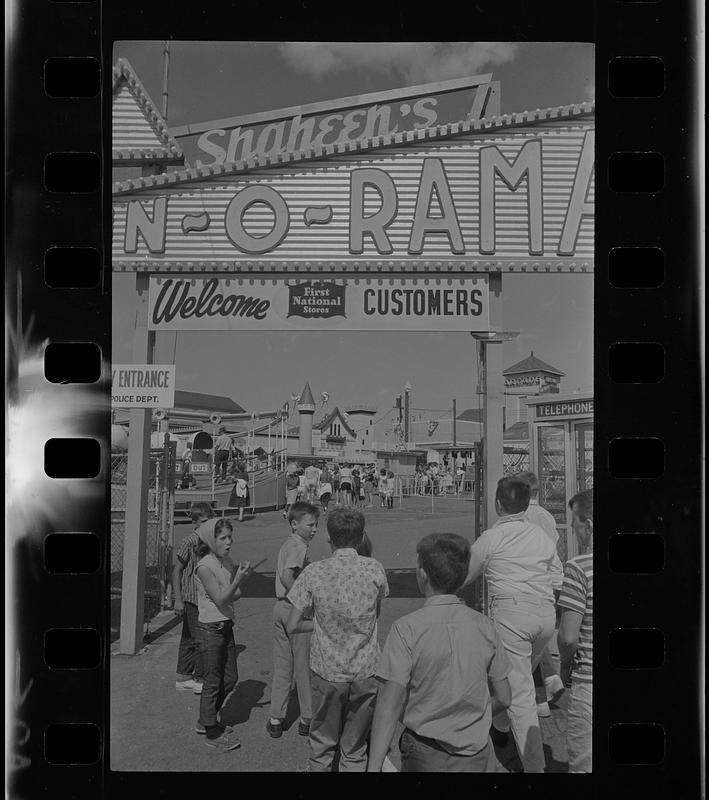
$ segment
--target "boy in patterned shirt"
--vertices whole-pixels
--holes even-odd
[[[179,691],[192,691],[196,694],[201,694],[203,679],[203,665],[199,644],[197,590],[195,582],[195,571],[198,560],[195,550],[200,541],[196,531],[199,526],[214,516],[211,504],[204,502],[196,502],[191,505],[190,514],[194,530],[182,542],[177,552],[173,573],[172,582],[174,597],[174,611],[177,617],[182,617],[182,629],[178,652],[177,677],[175,688]]]
[[[567,747],[570,773],[590,773],[592,769],[592,674],[593,652],[593,562],[592,545],[593,523],[593,495],[591,489],[575,495],[569,503],[572,513],[572,525],[583,554],[569,560],[565,565],[563,583],[559,602],[562,612],[558,636],[562,677],[571,672],[571,694],[567,714]]]
[[[309,772],[331,772],[336,749],[340,751],[339,772],[365,772],[367,767],[367,745],[377,690],[375,674],[380,654],[377,638],[377,623],[381,600],[389,591],[384,568],[376,559],[358,555],[356,549],[362,541],[365,525],[364,514],[353,508],[337,508],[328,516],[327,527],[332,553],[330,558],[308,565],[298,577],[288,593],[288,599],[293,605],[286,627],[289,633],[312,630],[310,657],[312,701]],[[305,611],[312,608],[314,617],[312,621],[302,619]]]

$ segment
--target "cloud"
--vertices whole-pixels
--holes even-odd
[[[494,42],[460,43],[420,43],[416,42],[372,43],[300,43],[292,42],[281,44],[281,53],[288,64],[294,69],[316,78],[357,69],[361,70],[384,71],[403,78],[410,83],[422,83],[469,76],[484,69],[510,62],[515,58],[519,45],[514,43]]]
[[[595,83],[594,79],[589,79],[585,85],[584,89],[585,95],[585,99],[589,102],[595,102]]]

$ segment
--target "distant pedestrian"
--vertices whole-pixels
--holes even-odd
[[[307,502],[308,492],[307,481],[305,477],[303,468],[302,467],[298,469],[299,484],[298,487],[298,492],[297,497],[299,501],[303,502]]]
[[[232,541],[232,525],[228,519],[210,519],[197,529],[201,542],[197,549],[197,555],[201,557],[196,569],[196,583],[198,591],[200,642],[203,655],[205,675],[200,701],[200,709],[197,732],[205,735],[205,745],[224,752],[240,747],[240,742],[220,719],[219,713],[226,698],[235,687],[238,679],[234,631],[234,604],[241,596],[241,583],[252,573],[249,562],[235,566],[229,557]]]
[[[332,496],[336,504],[341,504],[340,487],[340,470],[338,465],[334,463],[332,470]]]
[[[347,463],[345,463],[340,470],[340,483],[341,501],[344,506],[348,506],[351,504],[352,494],[352,472]]]
[[[352,506],[359,507],[361,503],[361,490],[362,484],[359,469],[354,469],[352,473]]]
[[[215,478],[217,482],[226,481],[227,475],[227,470],[234,446],[231,438],[226,432],[225,427],[219,427],[219,434],[214,446],[215,450],[215,457],[214,466]]]
[[[197,587],[195,580],[195,571],[198,560],[196,549],[200,542],[196,529],[214,516],[211,505],[206,502],[195,502],[190,509],[190,514],[193,530],[181,543],[176,554],[176,560],[173,570],[172,581],[174,601],[174,614],[183,621],[178,652],[176,691],[192,691],[196,694],[200,694],[202,690],[204,674],[203,662],[199,642],[200,631],[198,625],[199,616]]]
[[[180,484],[180,488],[190,490],[194,488],[197,482],[191,473],[192,461],[192,449],[188,446],[185,450],[182,457],[182,468]]]
[[[387,486],[387,470],[383,468],[379,472],[377,488],[380,501],[380,508],[386,508]]]
[[[396,478],[392,470],[387,471],[386,486],[386,507],[389,509],[393,509],[396,486]]]
[[[423,607],[395,621],[386,640],[377,671],[380,687],[373,720],[368,771],[380,772],[399,718],[406,726],[400,741],[402,772],[496,772],[497,764],[489,733],[492,714],[509,706],[512,697],[509,684],[510,663],[496,627],[488,618],[468,607],[455,594],[465,580],[470,558],[469,542],[457,534],[430,534],[418,543],[417,583],[426,600]]]
[[[289,465],[286,474],[286,493],[285,506],[282,517],[287,518],[289,512],[293,504],[297,501],[298,497],[299,477],[295,468],[291,465]]]
[[[287,596],[294,606],[286,628],[292,633],[297,630],[312,631],[310,664],[312,675],[313,714],[310,729],[310,749],[309,772],[331,772],[336,749],[340,751],[339,772],[365,772],[367,764],[367,745],[377,687],[374,676],[380,654],[377,638],[377,622],[381,600],[389,591],[384,569],[378,561],[357,554],[356,548],[361,545],[365,526],[364,514],[355,509],[337,508],[329,516],[327,525],[332,557],[308,565],[296,580]],[[307,609],[313,609],[314,621],[302,621]]]
[[[319,501],[321,505],[322,511],[324,514],[328,514],[329,510],[329,505],[332,495],[332,484],[328,481],[321,481],[318,486]]]
[[[366,507],[369,508],[373,507],[373,495],[375,491],[375,481],[373,471],[368,470],[365,477],[364,488]]]
[[[569,503],[572,514],[572,527],[580,546],[586,551],[566,562],[559,605],[562,611],[558,637],[563,676],[571,675],[571,695],[567,711],[567,748],[570,773],[590,773],[592,769],[593,629],[593,490],[587,490],[572,497]]]
[[[314,464],[310,464],[304,469],[304,474],[306,482],[307,492],[306,500],[311,503],[315,502],[317,499],[317,490],[320,474],[320,469]]]
[[[239,515],[239,522],[243,522],[244,514],[244,510],[249,504],[249,478],[244,462],[239,462],[234,475],[234,485],[228,503],[228,507],[238,509]]]
[[[297,690],[300,709],[299,734],[303,736],[309,735],[311,712],[311,681],[309,661],[310,655],[310,633],[288,633],[286,626],[292,607],[287,595],[296,579],[308,564],[307,553],[309,544],[316,534],[320,511],[315,505],[298,501],[291,506],[288,518],[291,533],[279,550],[275,579],[276,602],[273,613],[273,678],[271,690],[270,719],[267,725],[267,731],[272,738],[280,738],[293,682]]]

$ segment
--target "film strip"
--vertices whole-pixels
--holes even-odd
[[[110,644],[110,473],[111,234],[110,126],[113,41],[130,39],[219,40],[220,21],[170,18],[162,8],[141,8],[132,3],[32,1],[11,11],[8,110],[8,235],[6,279],[9,318],[8,417],[9,427],[7,563],[11,621],[7,660],[13,670],[8,780],[10,797],[39,797],[50,792],[79,799],[201,787],[210,775],[110,771],[111,735],[111,657]],[[594,9],[588,3],[572,24],[562,4],[514,10],[528,40],[578,42],[596,38],[596,97],[600,125],[596,139],[595,402],[595,568],[598,586],[594,622],[593,776],[571,788],[582,796],[650,791],[677,796],[699,796],[703,736],[700,719],[701,631],[701,363],[698,341],[703,324],[699,248],[698,76],[692,69],[701,44],[678,48],[676,42],[694,42],[700,30],[699,9],[659,2],[620,0]],[[339,37],[298,8],[286,13],[268,37],[327,41]],[[384,40],[456,39],[449,22],[427,22],[427,31],[380,24],[377,35]],[[263,23],[238,6],[219,11],[236,21],[241,39],[263,39]],[[421,284],[450,281],[446,263],[434,260],[417,275]],[[535,778],[525,783],[539,793],[569,792]],[[369,14],[346,35],[366,41]],[[482,28],[497,40],[504,27],[483,17]],[[165,159],[182,155],[165,139]],[[140,185],[119,184],[122,193],[145,187],[148,177]],[[501,788],[502,777],[484,781],[492,790]],[[43,454],[43,470],[26,456]],[[366,269],[389,271],[385,260]]]

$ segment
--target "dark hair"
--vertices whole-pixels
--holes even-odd
[[[512,514],[524,512],[528,507],[531,493],[529,483],[516,477],[501,478],[498,482],[496,493],[496,498],[507,513]]]
[[[215,539],[217,535],[219,535],[224,528],[228,528],[233,533],[233,526],[229,519],[221,518],[215,523],[214,531]],[[195,547],[196,554],[200,559],[210,553],[210,549],[208,544],[199,539],[199,540]]]
[[[365,526],[365,516],[359,511],[350,507],[344,508],[335,508],[329,515],[327,521],[327,529],[331,543],[336,549],[348,547],[356,548],[361,544]]]
[[[569,507],[571,510],[576,503],[578,516],[581,521],[586,521],[589,519],[593,519],[593,490],[589,489],[578,493],[571,498],[569,502]]]
[[[373,550],[371,541],[365,531],[362,536],[361,542],[356,548],[358,555],[366,557],[372,557]]]
[[[302,501],[297,501],[292,504],[288,513],[288,522],[291,523],[294,521],[299,522],[305,515],[312,515],[319,519],[320,509],[316,506],[308,502]]]
[[[190,509],[190,517],[194,523],[196,517],[204,515],[209,519],[214,518],[214,512],[210,503],[197,501],[192,503]]]
[[[539,482],[536,474],[530,471],[526,471],[515,474],[513,477],[526,482],[530,486],[531,496],[535,496],[539,489]]]
[[[424,569],[432,587],[437,591],[448,594],[456,592],[463,584],[467,576],[470,558],[470,545],[468,541],[458,534],[448,533],[434,533],[426,536],[417,543],[417,551],[419,566]]]

